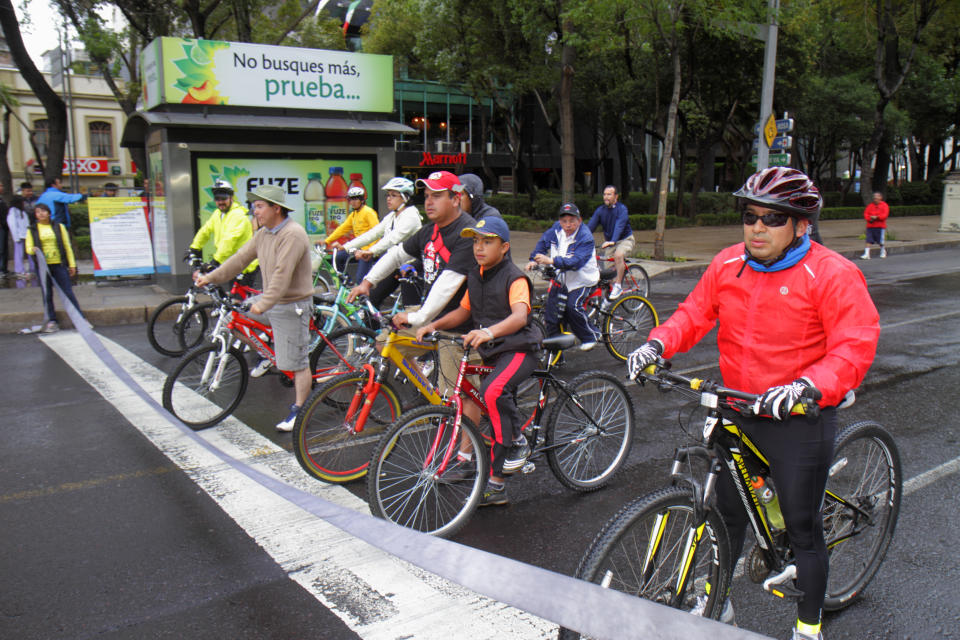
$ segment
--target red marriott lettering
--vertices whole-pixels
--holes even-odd
[[[452,165],[461,164],[465,165],[467,161],[466,153],[450,154],[433,154],[429,152],[424,152],[419,166]]]

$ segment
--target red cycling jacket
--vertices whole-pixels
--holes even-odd
[[[889,215],[889,207],[886,202],[882,201],[878,203],[872,202],[866,205],[864,212],[864,218],[867,223],[867,228],[886,228],[886,222]],[[876,220],[871,220],[872,217],[876,217]]]
[[[805,376],[822,392],[821,406],[836,406],[846,393],[861,383],[874,358],[880,330],[878,312],[869,295],[863,275],[853,263],[819,244],[813,242],[806,256],[797,264],[782,271],[762,273],[743,265],[744,243],[723,250],[716,256],[693,291],[664,324],[653,329],[649,336],[664,343],[664,358],[689,350],[719,321],[718,340],[721,372],[725,386],[757,394]]]

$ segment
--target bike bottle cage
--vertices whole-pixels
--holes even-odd
[[[795,585],[795,581],[797,573],[796,566],[792,564],[787,566],[778,574],[769,576],[763,583],[763,588],[770,593],[785,600],[799,601],[803,598],[804,592],[798,589]]]

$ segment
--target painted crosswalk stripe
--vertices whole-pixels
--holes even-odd
[[[183,436],[116,378],[100,361],[76,332],[49,335],[42,340],[217,502],[290,576],[364,639],[390,639],[408,637],[444,640],[458,636],[466,627],[474,638],[555,638],[556,625],[479,595],[399,560],[352,537],[293,506],[232,469]],[[342,487],[322,484],[308,477],[288,453],[232,416],[215,428],[204,431],[202,436],[229,454],[289,484],[339,504],[366,512],[366,504]],[[101,337],[114,357],[148,393],[159,401],[165,374],[113,342]]]

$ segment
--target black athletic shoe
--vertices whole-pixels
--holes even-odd
[[[507,474],[516,472],[522,468],[531,453],[531,449],[525,437],[521,436],[523,440],[514,443],[508,451],[503,466],[503,472]]]
[[[495,488],[488,484],[480,501],[478,506],[486,506],[505,505],[509,504],[509,500],[506,491],[505,485],[498,488]]]

